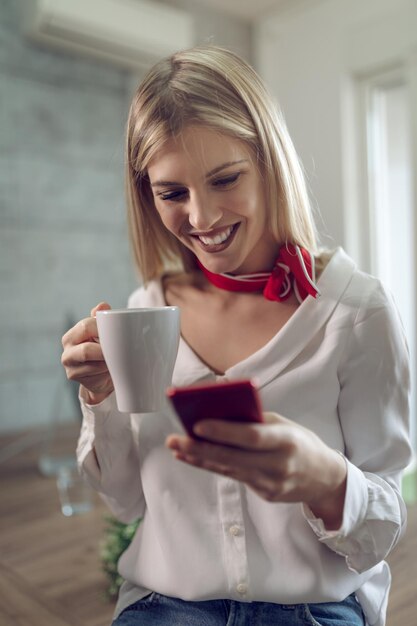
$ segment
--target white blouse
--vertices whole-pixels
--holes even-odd
[[[253,378],[258,385],[264,410],[278,413],[314,431],[328,445],[346,455],[348,471],[347,488],[342,527],[329,532],[304,504],[266,502],[242,483],[176,461],[164,444],[168,434],[183,430],[170,406],[160,414],[122,414],[117,411],[113,394],[95,407],[82,403],[84,418],[77,451],[80,467],[92,486],[100,492],[115,516],[125,523],[143,517],[134,539],[119,561],[119,570],[124,579],[115,613],[152,591],[186,600],[227,599],[291,604],[340,601],[355,591],[370,625],[384,625],[391,571],[384,559],[397,542],[405,528],[406,510],[400,494],[400,475],[411,459],[408,428],[409,371],[406,341],[395,306],[378,280],[357,270],[353,261],[339,248],[333,254],[318,282],[322,296],[318,300],[308,297],[279,332],[260,350],[227,370],[224,376],[216,376],[181,338],[172,384],[187,385],[203,380]],[[129,307],[165,306],[160,282],[154,282],[132,293]]]

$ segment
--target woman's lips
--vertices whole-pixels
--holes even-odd
[[[205,235],[191,234],[191,235],[198,243],[205,252],[217,252],[226,249],[231,243],[238,228],[239,224],[235,224],[230,226],[229,226],[222,230],[219,230],[212,234],[203,234]]]
[[[233,230],[233,226],[229,226],[223,231],[215,235],[209,236],[211,235],[198,235],[198,238],[206,245],[215,245],[223,243],[227,240]]]

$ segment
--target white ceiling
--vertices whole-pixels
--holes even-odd
[[[224,12],[247,21],[251,21],[269,12],[272,12],[286,2],[286,0],[194,0],[194,2],[211,8],[220,12]]]

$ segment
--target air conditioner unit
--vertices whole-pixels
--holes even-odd
[[[73,51],[79,54],[97,57],[125,67],[142,70],[161,58],[177,50],[193,46],[193,29],[192,18],[187,12],[150,0],[23,0],[21,5],[23,31],[30,38],[39,43]]]

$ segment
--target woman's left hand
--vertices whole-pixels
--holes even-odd
[[[275,413],[264,413],[265,424],[234,423],[218,420],[207,420],[199,422],[193,431],[205,441],[186,436],[172,435],[167,438],[166,445],[173,451],[176,458],[191,465],[217,473],[243,482],[263,499],[273,502],[302,502],[307,504],[316,516],[321,518],[328,530],[339,528],[342,522],[346,483],[346,463],[340,454],[326,445],[314,432]]]

